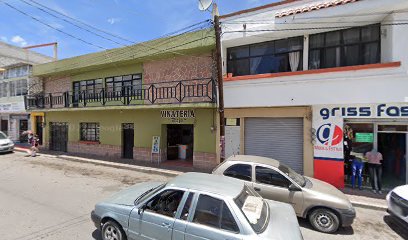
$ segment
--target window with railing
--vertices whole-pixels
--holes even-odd
[[[303,70],[303,37],[296,37],[291,38],[265,42],[243,46],[235,47],[227,49],[227,71],[234,76],[250,75],[267,73],[292,72]]]
[[[137,91],[140,91],[142,84],[142,75],[140,74],[131,74],[129,75],[117,76],[113,77],[109,77],[105,79],[106,83],[106,91],[109,92],[114,92],[117,94],[121,93],[126,87],[127,89],[125,90],[132,91],[132,93],[137,93],[133,95],[138,95]]]
[[[100,127],[99,123],[80,123],[80,140],[82,141],[86,141],[99,142],[100,136]]]
[[[101,79],[94,79],[90,80],[86,80],[74,82],[73,85],[74,95],[77,96],[81,94],[86,94],[86,97],[89,98],[93,98],[98,94],[100,93],[103,88],[103,80]]]
[[[380,46],[381,42],[380,37],[380,25],[376,24],[377,25],[372,25],[347,29],[311,35],[309,41],[309,69],[319,69],[336,67],[360,65],[378,63],[380,62]]]

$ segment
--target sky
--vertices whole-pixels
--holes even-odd
[[[135,42],[141,42],[151,40],[191,25],[211,18],[210,11],[202,12],[198,10],[198,0],[74,0],[0,0],[0,7],[0,40],[21,47],[53,42],[58,42],[58,51],[59,59],[71,57],[121,46],[80,29],[58,18],[52,16],[35,7],[29,5],[25,2],[35,5],[34,1],[47,7],[79,20],[95,27]],[[217,0],[221,15],[274,2],[277,0]],[[52,47],[34,50],[52,57]],[[28,15],[26,15],[4,4],[5,2]],[[98,47],[89,45],[74,38],[79,38]],[[36,21],[31,16],[49,25],[49,27]],[[73,36],[68,36],[59,31],[65,32]],[[122,44],[130,44],[119,39]]]

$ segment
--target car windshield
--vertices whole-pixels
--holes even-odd
[[[135,206],[136,205],[149,197],[157,192],[163,188],[164,188],[165,184],[162,184],[158,186],[150,189],[145,192],[138,197],[134,202]]]
[[[0,140],[8,139],[7,138],[7,136],[2,132],[0,132]]]
[[[296,172],[290,168],[280,163],[279,170],[285,174],[302,187],[304,187],[306,184],[306,179],[301,175]]]
[[[266,202],[256,193],[246,186],[245,186],[242,192],[234,200],[237,205],[241,210],[250,224],[254,231],[258,234],[262,233],[265,230],[269,220],[269,208]]]

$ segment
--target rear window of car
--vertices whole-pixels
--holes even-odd
[[[243,190],[234,200],[237,205],[243,213],[249,223],[255,232],[255,233],[259,234],[263,232],[268,224],[269,220],[269,208],[266,202],[257,194],[251,190],[246,185]]]

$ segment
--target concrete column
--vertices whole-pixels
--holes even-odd
[[[309,52],[309,35],[304,35],[304,39],[303,54],[303,70],[308,70],[309,68],[308,69]]]

